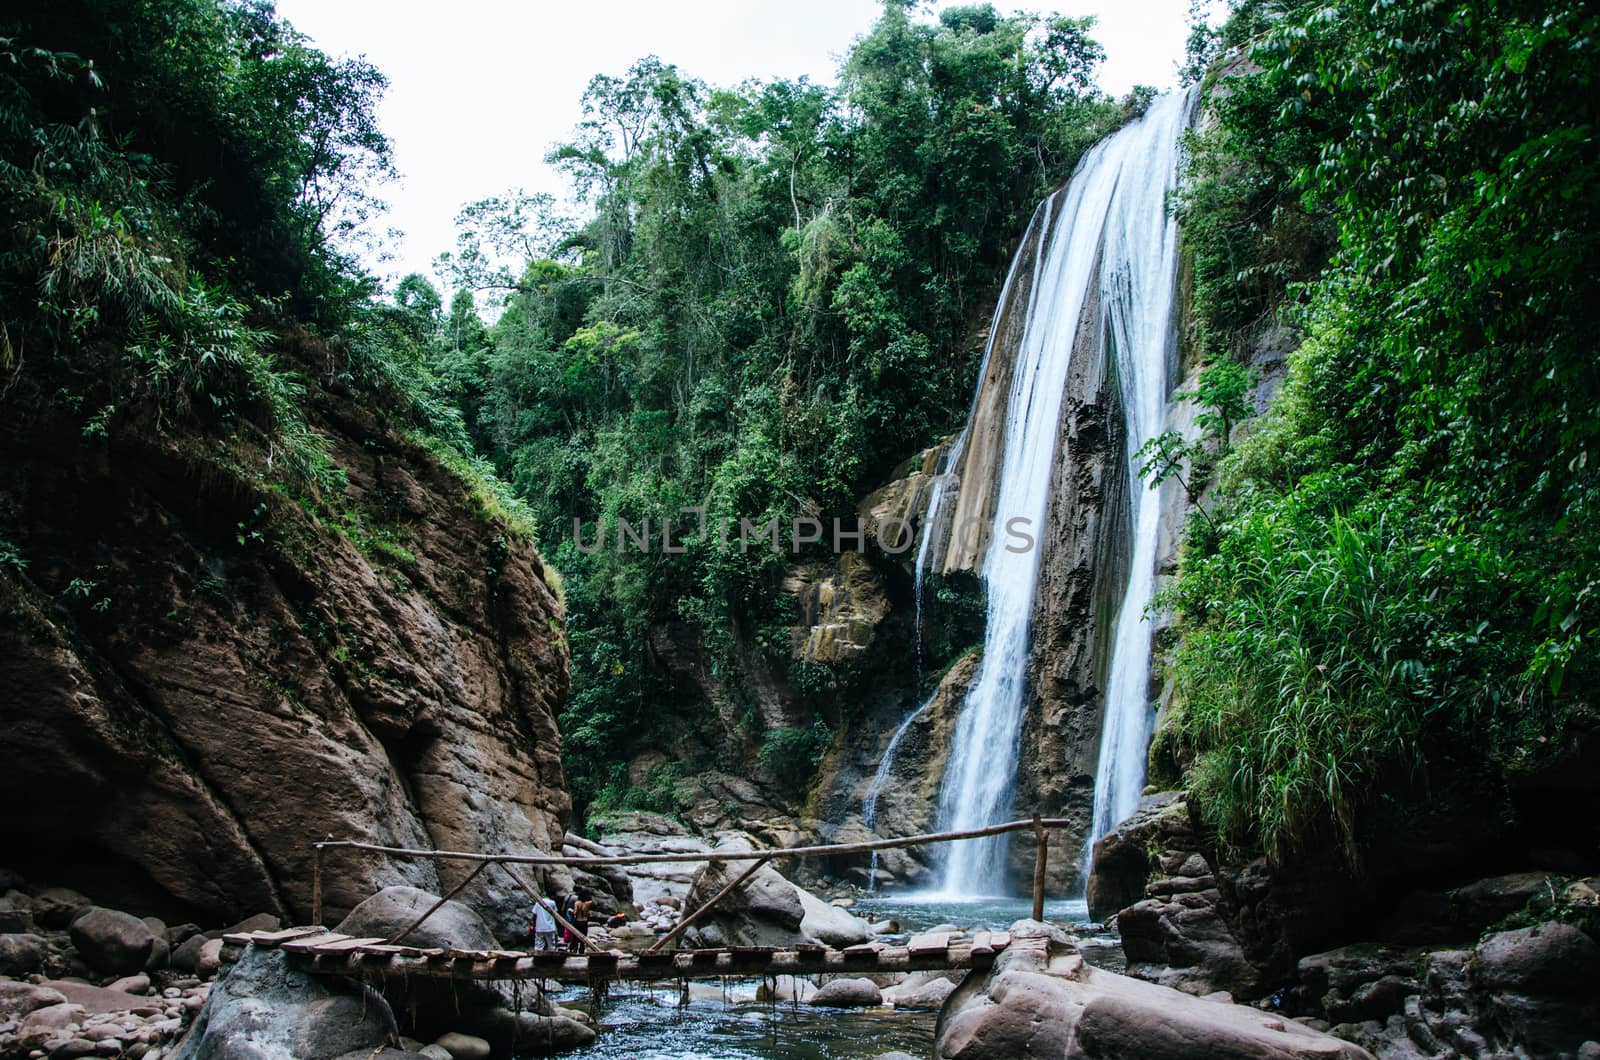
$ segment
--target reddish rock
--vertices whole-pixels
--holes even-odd
[[[1092,967],[1057,940],[1017,938],[987,973],[973,973],[953,995],[940,1015],[934,1053],[942,1060],[980,1060],[1043,1057],[1089,1060],[1093,1058],[1139,1057],[1143,1060],[1311,1060],[1372,1060],[1367,1050],[1294,1022],[1245,1006],[1201,998]]]
[[[309,377],[310,426],[324,437],[349,486],[320,493],[264,469],[282,450],[241,415],[218,429],[173,416],[159,427],[130,408],[102,440],[85,444],[78,419],[51,399],[54,384],[34,365],[0,401],[0,493],[7,538],[27,561],[26,573],[0,568],[0,824],[13,846],[38,862],[17,868],[92,888],[98,902],[219,923],[261,911],[304,923],[310,916],[312,842],[327,835],[382,844],[525,853],[558,850],[569,816],[555,715],[569,687],[561,605],[533,544],[486,510],[477,492],[380,413],[323,389],[334,370],[330,352],[307,339],[274,352]],[[329,923],[388,883],[447,889],[471,868],[400,861],[346,851],[331,855],[323,883]],[[514,933],[520,923],[521,891],[491,872],[462,896]]]

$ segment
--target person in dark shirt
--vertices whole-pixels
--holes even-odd
[[[578,933],[571,943],[571,952],[578,953],[586,952],[587,933],[589,928],[589,920],[592,907],[592,894],[587,888],[579,887],[574,894],[575,900],[571,907],[572,911],[569,918]]]

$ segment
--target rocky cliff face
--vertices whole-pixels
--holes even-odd
[[[1570,834],[1564,846],[1514,827],[1466,799],[1440,798],[1436,813],[1413,817],[1379,843],[1362,874],[1353,876],[1331,851],[1301,851],[1282,863],[1232,858],[1214,848],[1205,829],[1177,792],[1147,796],[1138,812],[1097,844],[1088,895],[1091,916],[1114,916],[1131,975],[1202,996],[1221,990],[1238,999],[1267,998],[1263,1005],[1368,1048],[1380,1058],[1582,1056],[1595,1032],[1600,971],[1600,881],[1588,836]]]
[[[221,422],[167,423],[135,410],[110,417],[104,437],[91,438],[46,371],[24,372],[0,404],[0,530],[21,561],[0,567],[0,821],[15,868],[71,885],[118,908],[211,921],[264,910],[304,921],[311,911],[311,842],[328,836],[404,846],[525,852],[558,848],[569,812],[554,716],[569,681],[559,602],[532,544],[487,511],[483,496],[406,436],[381,410],[363,408],[318,370],[327,352],[302,339],[284,351],[312,377],[310,421],[349,480],[342,493],[311,497],[273,473],[274,442],[240,415]],[[323,889],[329,923],[382,886],[404,883],[442,892],[459,871],[344,851],[330,854]],[[504,928],[515,922],[510,882],[489,876],[464,896]]]
[[[821,841],[844,843],[879,837],[914,835],[934,830],[940,784],[949,755],[955,723],[980,657],[975,650],[956,661],[941,678],[922,709],[908,703],[902,709],[917,712],[904,733],[878,795],[875,824],[870,830],[862,822],[863,805],[894,731],[903,717],[862,717],[840,740],[823,764],[811,807]],[[924,881],[938,852],[935,847],[882,851],[878,861],[879,882],[912,883]],[[870,857],[855,856],[835,861],[824,859],[796,867],[802,879],[830,877],[865,885],[871,866]]]

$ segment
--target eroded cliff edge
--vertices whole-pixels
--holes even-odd
[[[330,836],[387,844],[467,850],[552,850],[570,818],[555,717],[568,688],[567,654],[554,580],[528,538],[507,525],[479,484],[451,470],[370,397],[358,400],[319,340],[289,334],[276,354],[307,381],[307,419],[347,482],[335,492],[297,484],[281,473],[282,452],[245,410],[171,418],[130,402],[85,431],[97,384],[46,364],[19,374],[0,401],[0,528],[14,558],[0,565],[0,819],[16,869],[73,886],[107,905],[208,921],[268,910],[299,921],[310,916],[312,841]],[[400,883],[447,891],[455,870],[342,852],[331,856],[323,897],[333,920],[379,887]],[[485,876],[464,896],[495,922],[514,908],[507,880]]]

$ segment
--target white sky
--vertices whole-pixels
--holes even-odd
[[[841,56],[880,14],[879,0],[454,0],[277,0],[279,13],[333,55],[365,54],[391,81],[380,111],[382,126],[392,139],[401,180],[379,192],[391,205],[387,222],[405,234],[379,269],[393,279],[411,270],[431,274],[431,259],[454,246],[453,217],[463,203],[520,187],[566,197],[565,181],[542,161],[551,144],[566,139],[581,116],[579,100],[588,80],[597,73],[623,74],[635,59],[652,54],[710,85],[732,85],[748,78],[799,77],[830,83]],[[1102,88],[1119,96],[1135,84],[1173,86],[1187,35],[1188,0],[1072,0],[1014,3],[996,0],[996,8],[1098,18],[1095,35],[1108,53],[1100,72]]]

